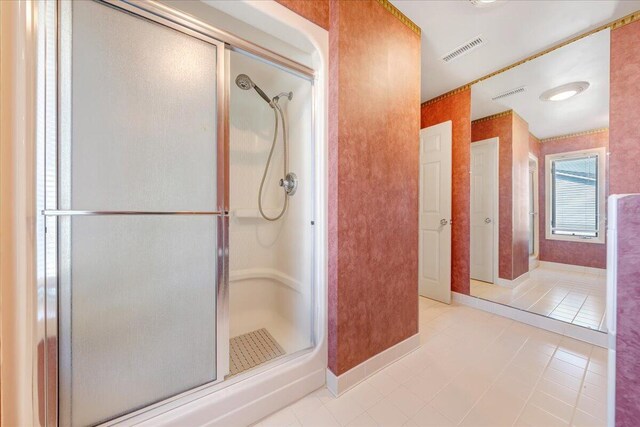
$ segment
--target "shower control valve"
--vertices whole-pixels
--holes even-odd
[[[290,196],[294,195],[297,189],[298,181],[297,176],[291,172],[286,175],[284,179],[280,179],[279,185],[283,188],[286,194]]]

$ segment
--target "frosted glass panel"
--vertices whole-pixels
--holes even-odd
[[[61,206],[62,209],[95,210],[168,210],[213,211],[216,207],[216,46],[163,26],[92,1],[73,2],[72,36],[71,161],[71,176],[62,176],[62,188],[71,190],[71,206]]]
[[[109,420],[217,379],[216,367],[216,312],[218,249],[218,217],[212,215],[96,215],[59,217],[60,425],[84,426]],[[96,1],[61,2],[60,84],[59,209],[89,211],[183,211],[206,212],[217,210],[217,151],[216,46],[172,29]]]
[[[70,369],[72,425],[87,425],[107,420],[216,379],[215,335],[216,277],[216,216],[80,216],[63,218],[71,227],[70,237],[62,240],[70,243],[70,283],[61,283],[61,301],[70,299],[72,310],[71,321],[71,366],[63,366],[61,374],[68,375]],[[63,313],[62,323],[68,322]],[[65,402],[70,396],[61,396]],[[70,391],[62,389],[62,394]]]

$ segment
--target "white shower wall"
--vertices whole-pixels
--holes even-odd
[[[313,224],[313,192],[312,89],[309,81],[241,53],[230,52],[229,155],[230,224],[229,228],[230,296],[230,337],[266,327],[288,354],[312,346]],[[271,97],[283,92],[293,91],[293,100],[281,98],[280,103],[287,119],[289,154],[289,170],[298,176],[298,187],[295,195],[289,198],[288,210],[279,221],[267,221],[260,216],[257,202],[259,187],[273,138],[275,120],[273,111],[254,90],[247,91],[239,89],[234,82],[237,74],[246,74]],[[278,139],[265,184],[263,207],[268,216],[278,216],[284,199],[284,192],[278,183],[283,176],[284,151],[282,141],[282,125],[280,122]]]

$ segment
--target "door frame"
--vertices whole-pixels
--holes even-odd
[[[534,233],[534,249],[533,254],[529,254],[529,272],[538,266],[540,254],[540,238],[539,234],[540,230],[540,218],[539,211],[540,207],[539,196],[539,180],[540,166],[538,157],[534,153],[529,153],[528,156],[529,161],[534,163],[535,167],[533,185],[533,200],[534,206],[530,208],[529,215],[533,215]],[[528,168],[531,172],[531,167]]]
[[[494,175],[495,179],[493,184],[494,190],[493,204],[494,208],[493,221],[494,226],[493,235],[493,284],[498,284],[499,278],[499,237],[500,217],[499,202],[500,198],[499,191],[499,183],[500,179],[499,174],[499,150],[500,146],[499,141],[499,136],[471,143],[471,160],[473,155],[473,147],[482,146],[491,146],[495,162]],[[470,193],[473,191],[470,183]],[[469,241],[471,241],[471,232],[469,235]],[[472,197],[470,201],[471,204]]]

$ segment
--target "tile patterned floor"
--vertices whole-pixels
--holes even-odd
[[[275,426],[282,427],[381,426],[385,427],[458,426],[606,426],[606,353],[604,349],[481,311],[454,304],[449,306],[420,297],[420,348],[375,374],[338,398],[333,397],[325,387],[257,423],[259,427]]]
[[[509,289],[504,287],[471,279],[471,294],[475,296],[581,326],[597,330],[606,331],[605,313],[606,309],[606,277],[604,272],[597,274],[556,270],[540,267],[530,272],[530,278],[514,289]]]

